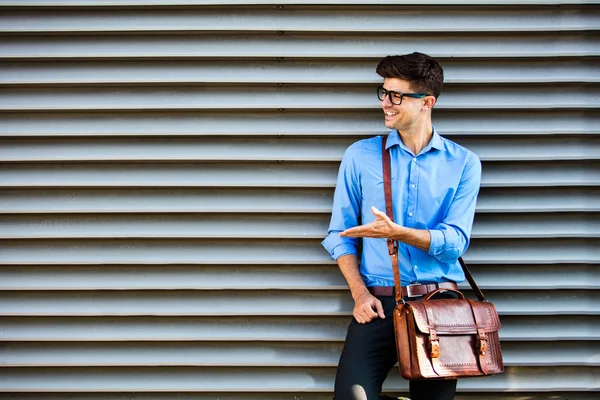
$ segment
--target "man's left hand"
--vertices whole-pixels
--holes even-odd
[[[386,238],[392,238],[398,231],[399,225],[391,221],[387,215],[376,208],[372,206],[371,210],[376,217],[375,221],[368,224],[358,226],[351,228],[339,233],[339,236],[351,237]]]

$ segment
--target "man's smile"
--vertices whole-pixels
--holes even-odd
[[[388,111],[384,111],[386,121],[393,118],[399,114],[396,112]]]

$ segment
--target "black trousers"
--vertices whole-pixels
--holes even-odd
[[[348,329],[345,344],[339,361],[334,388],[335,400],[375,400],[392,399],[381,395],[382,384],[391,369],[396,364],[397,358],[393,320],[393,313],[395,306],[395,299],[391,296],[377,297],[382,303],[386,319],[377,318],[366,324],[359,324],[353,317]],[[411,400],[452,400],[455,395],[457,380],[414,380],[409,382]]]

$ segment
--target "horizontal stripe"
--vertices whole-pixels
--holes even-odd
[[[95,317],[83,316],[31,316],[2,317],[0,322],[3,334],[0,341],[37,342],[83,342],[208,341],[222,342],[229,341],[239,342],[252,341],[305,342],[343,341],[350,319],[350,315],[310,316],[255,316],[251,318],[244,316],[222,316],[204,317],[189,315],[185,316],[127,316],[117,317],[99,316]],[[503,341],[548,341],[552,343],[556,341],[596,341],[600,339],[600,319],[595,315],[501,315],[502,328],[500,334]]]
[[[278,392],[331,391],[335,372],[335,368],[266,368],[172,367],[138,367],[122,368],[79,367],[77,368],[4,368],[0,380],[0,390],[7,392],[34,391],[59,391],[64,392],[95,391],[174,392],[178,393],[190,391],[239,392],[257,391]],[[586,391],[596,386],[598,367],[555,367],[551,369],[543,367],[508,367],[504,374],[491,376],[484,379],[467,379],[461,382],[461,390],[476,391],[505,390],[509,386],[511,391],[539,391],[548,392],[566,390]],[[399,377],[398,370],[392,370],[384,386],[384,390],[403,390],[407,388],[408,382]],[[553,373],[553,379],[548,379],[549,373]],[[265,380],[269,382],[268,388],[264,384]],[[275,374],[278,379],[271,379]],[[72,384],[75,377],[76,385]]]
[[[323,239],[327,234],[330,216],[326,213],[321,215],[305,214],[300,217],[296,215],[257,214],[245,216],[237,214],[224,215],[208,214],[188,214],[86,215],[60,215],[0,216],[0,239],[109,238],[223,238],[227,239],[250,238]],[[486,214],[476,216],[471,238],[475,239],[484,238],[593,238],[600,238],[600,214],[589,215],[582,213],[540,214],[529,215]]]
[[[287,109],[305,110],[327,109],[332,110],[364,109],[381,110],[373,87],[360,87],[348,88],[326,87],[314,88],[296,85],[285,86],[261,87],[249,86],[227,87],[206,86],[199,88],[189,86],[178,88],[150,88],[130,87],[98,88],[6,89],[0,92],[0,110],[11,111],[42,111],[55,110],[59,111],[124,110],[220,110]],[[436,104],[436,109],[519,109],[596,109],[600,100],[597,88],[589,85],[565,84],[562,88],[555,85],[541,85],[525,89],[517,86],[479,86],[475,88],[464,86],[447,88]]]
[[[21,400],[64,400],[66,395],[75,400],[166,400],[170,394],[158,393],[90,393],[80,392],[78,393],[10,393],[10,397],[0,395],[0,399]],[[521,400],[544,399],[539,395],[531,393],[504,393],[500,394],[488,393],[473,393],[463,392],[459,386],[454,400],[480,400],[484,395],[486,400]],[[297,400],[299,394],[282,392],[276,393],[263,393],[259,392],[241,393],[230,393],[225,393],[228,400]],[[573,400],[597,400],[595,393],[577,392],[554,392],[552,395]],[[185,400],[223,400],[224,393],[197,393],[189,392],[185,394]],[[303,400],[331,400],[332,393],[309,393],[305,392],[301,394]],[[398,395],[408,395],[408,392],[397,392]]]
[[[167,111],[137,112],[118,110],[107,113],[63,112],[29,112],[25,113],[5,112],[0,120],[0,136],[87,137],[115,137],[124,136],[145,137],[162,136],[172,138],[176,136],[246,137],[333,136],[355,138],[386,134],[390,131],[383,125],[380,110],[355,110],[351,112],[339,109],[334,112],[314,110],[254,110],[250,111],[238,110],[234,113],[215,110],[205,110],[201,113],[190,111]],[[474,111],[442,109],[436,110],[435,127],[445,136],[452,138],[456,136],[491,136],[517,138],[525,134],[541,138],[551,135],[600,135],[600,113],[561,109],[555,110],[484,110]]]
[[[290,60],[200,60],[154,61],[150,64],[143,62],[120,61],[86,62],[73,61],[53,62],[6,62],[0,65],[0,85],[84,85],[134,84],[136,85],[221,83],[238,84],[261,83],[310,84],[379,84],[380,78],[374,72],[378,60],[340,60],[334,61],[316,60],[312,61]],[[550,59],[539,60],[526,58],[499,60],[468,60],[457,58],[439,59],[444,68],[445,85],[464,84],[502,84],[600,82],[600,65],[592,60]]]
[[[293,290],[347,290],[347,285],[336,265],[312,265],[303,264],[281,266],[261,265],[251,266],[229,265],[172,265],[164,266],[142,265],[103,265],[99,266],[73,265],[5,265],[0,268],[0,290],[45,290],[49,291],[76,290],[146,290],[150,289],[173,290],[266,290],[270,289]],[[479,287],[486,290],[495,290],[590,289],[600,289],[600,271],[592,265],[578,264],[516,265],[488,265],[470,264],[469,268],[476,278]],[[466,281],[460,285],[462,291],[471,288]]]
[[[237,214],[268,213],[290,213],[295,214],[330,213],[334,189],[295,189],[259,188],[253,189],[233,188],[207,189],[199,188],[179,189],[157,188],[101,188],[91,189],[69,188],[51,188],[35,190],[15,189],[0,191],[0,214],[63,214],[112,213],[124,214],[153,213],[233,213]],[[600,212],[600,187],[537,187],[533,188],[483,187],[480,191],[477,203],[477,218],[482,217],[484,213],[515,213],[523,215],[531,213],[584,212]],[[527,218],[538,219],[535,215]]]
[[[518,57],[587,57],[600,55],[600,42],[593,32],[576,34],[568,33],[557,35],[553,33],[537,34],[492,34],[466,36],[462,34],[386,34],[302,34],[268,35],[252,34],[164,35],[78,36],[58,36],[18,35],[0,43],[0,58],[8,60],[45,59],[96,59],[177,58],[206,58],[210,57],[239,58],[273,57],[278,58],[371,58],[378,59],[388,54],[391,48],[397,54],[409,53],[417,49],[434,57],[455,57],[474,58],[491,57],[500,59]]]
[[[219,137],[185,138],[147,138],[131,139],[127,138],[97,139],[0,139],[0,162],[53,161],[59,162],[68,161],[276,161],[340,161],[347,147],[360,138],[353,137],[345,138],[319,136],[314,138],[223,138]],[[600,141],[593,137],[582,136],[578,137],[551,136],[491,137],[452,136],[452,140],[476,153],[482,161],[555,160],[600,160]]]
[[[42,15],[38,12],[12,11],[4,12],[0,19],[0,32],[10,33],[47,32],[57,33],[88,32],[200,32],[231,31],[342,32],[520,32],[593,30],[597,28],[598,10],[592,7],[576,6],[564,6],[558,14],[555,9],[538,7],[490,8],[459,7],[429,8],[425,13],[421,7],[387,5],[384,10],[380,7],[308,7],[261,8],[255,9],[229,7],[225,8],[166,9],[157,14],[154,10],[88,10],[63,11],[49,10]]]
[[[4,367],[88,367],[98,366],[109,367],[132,366],[168,366],[235,367],[239,366],[260,367],[336,367],[344,343],[319,342],[301,343],[245,342],[241,343],[229,342],[192,343],[174,342],[113,343],[6,343],[0,353],[0,364]],[[503,362],[507,366],[600,366],[600,342],[568,342],[551,343],[545,342],[507,342],[502,345]]]
[[[327,292],[303,291],[244,291],[234,290],[232,291],[91,291],[38,292],[6,291],[0,292],[0,315],[5,316],[194,316],[321,316],[351,315],[354,303],[347,291]],[[583,290],[539,291],[496,291],[488,293],[488,299],[493,302],[501,315],[599,315],[600,293]]]
[[[205,188],[209,187],[230,188],[266,187],[277,188],[335,188],[336,175],[339,167],[337,163],[281,162],[243,163],[178,162],[148,163],[85,163],[19,164],[0,164],[0,188],[64,188],[68,187],[87,188],[101,187],[174,188]],[[523,162],[504,163],[495,162],[483,165],[482,187],[511,187],[596,186],[600,185],[597,162]]]
[[[230,242],[219,239],[105,239],[83,240],[66,239],[42,240],[26,239],[22,240],[0,240],[0,265],[60,265],[141,264],[159,265],[166,264],[255,264],[281,265],[296,264],[333,264],[331,257],[321,248],[319,239],[292,240],[288,239],[240,239]],[[600,240],[596,239],[473,239],[464,259],[475,264],[501,264],[600,263]]]

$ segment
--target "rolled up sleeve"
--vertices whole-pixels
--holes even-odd
[[[471,232],[474,218],[477,196],[479,192],[481,177],[481,163],[475,154],[471,153],[471,157],[468,158],[461,180],[451,205],[445,217],[443,222],[430,229],[431,241],[429,250],[429,254],[444,263],[454,263],[467,249],[469,245]]]
[[[356,143],[347,149],[342,160],[339,171],[334,196],[331,219],[327,237],[322,241],[322,245],[330,254],[335,260],[344,255],[353,254],[357,255],[358,238],[341,237],[337,234],[347,229],[359,225],[360,215],[360,206],[361,196],[360,177],[356,167],[355,156],[358,151],[358,146]]]
[[[331,232],[322,242],[322,246],[326,249],[335,260],[342,256],[350,254],[357,255],[356,244],[356,240],[350,240],[350,238],[345,238],[337,236],[339,232]]]

